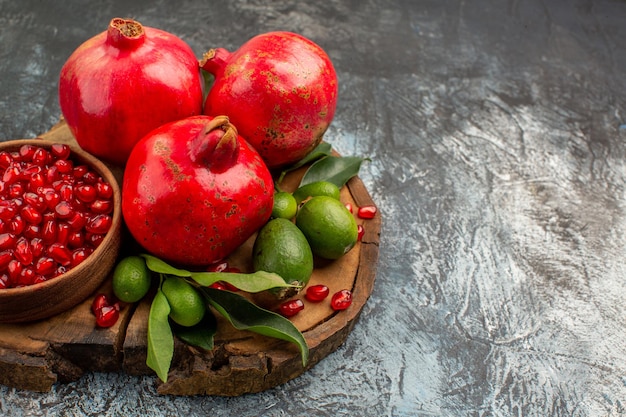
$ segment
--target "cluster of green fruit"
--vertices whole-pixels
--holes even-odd
[[[275,192],[272,219],[259,231],[253,247],[253,266],[256,272],[262,270],[278,274],[289,283],[302,288],[308,283],[314,268],[314,256],[326,259],[334,260],[346,255],[358,242],[358,227],[352,213],[340,200],[340,188],[327,180],[305,184],[292,193],[281,191]]]

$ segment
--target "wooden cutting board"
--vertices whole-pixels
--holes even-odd
[[[329,286],[331,293],[346,288],[353,291],[353,303],[346,311],[334,312],[328,302],[310,303],[301,295],[297,296],[305,301],[305,309],[291,320],[303,334],[310,350],[310,360],[305,368],[302,364],[300,354],[296,346],[287,342],[235,329],[217,313],[218,331],[215,337],[215,347],[211,351],[195,348],[176,340],[174,356],[167,382],[163,384],[146,364],[147,319],[151,301],[149,297],[134,305],[123,306],[120,319],[113,327],[106,329],[97,328],[90,307],[93,296],[68,311],[44,320],[22,324],[0,324],[0,383],[7,386],[42,392],[49,391],[54,384],[74,381],[86,372],[125,372],[132,375],[154,375],[158,393],[172,395],[210,395],[233,396],[263,391],[286,382],[300,375],[339,347],[351,331],[372,291],[376,275],[381,219],[379,214],[372,220],[357,219],[357,223],[363,224],[365,231],[362,241],[345,256],[335,262],[315,260],[315,268],[310,284],[323,283]],[[352,203],[355,207],[374,204],[362,181],[354,176],[341,191],[341,201]],[[228,258],[229,263],[245,272],[251,270],[251,251],[255,236],[253,236]],[[45,140],[75,144],[74,138],[62,120],[40,137]],[[304,173],[302,169],[288,175],[280,186],[288,191],[293,191]],[[125,230],[121,256],[136,253],[139,249]],[[110,278],[98,291],[112,295]],[[124,171],[118,167],[111,167],[120,182]]]

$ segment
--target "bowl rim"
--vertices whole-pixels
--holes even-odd
[[[8,150],[13,150],[25,145],[30,145],[41,146],[49,149],[53,144],[60,143],[69,146],[71,151],[70,159],[79,159],[83,163],[87,163],[102,177],[113,187],[113,203],[112,222],[109,230],[102,241],[87,258],[75,267],[60,275],[42,282],[21,287],[15,287],[0,289],[0,299],[12,296],[22,295],[36,291],[44,291],[56,286],[61,282],[70,280],[81,273],[85,266],[89,261],[93,261],[99,258],[101,253],[106,251],[112,240],[116,239],[117,230],[119,230],[122,221],[121,206],[121,192],[119,184],[112,171],[99,159],[78,147],[70,144],[56,141],[49,141],[42,138],[36,138],[32,139],[16,139],[0,142],[0,152]]]

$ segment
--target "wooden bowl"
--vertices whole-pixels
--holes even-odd
[[[64,274],[41,283],[23,287],[0,289],[0,323],[14,323],[38,320],[53,316],[67,310],[83,301],[95,291],[103,282],[114,267],[120,249],[122,216],[121,211],[121,193],[118,181],[106,165],[98,159],[75,146],[70,146],[72,153],[70,158],[76,163],[84,164],[91,167],[112,186],[114,192],[113,197],[114,208],[112,215],[112,224],[107,234],[99,246],[81,263]],[[16,151],[23,145],[28,144],[50,149],[53,142],[37,139],[19,139],[0,143],[0,151]]]

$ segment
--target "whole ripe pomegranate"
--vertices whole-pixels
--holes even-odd
[[[132,235],[146,250],[154,255],[179,264],[204,266],[223,259],[244,242],[270,218],[273,202],[273,181],[270,172],[258,153],[238,133],[227,117],[195,116],[161,126],[143,138],[133,149],[125,168],[122,192],[123,217]]]
[[[337,77],[330,59],[321,47],[301,35],[289,32],[270,32],[253,37],[233,53],[221,48],[209,50],[200,62],[203,69],[213,74],[215,79],[204,104],[204,114],[211,115],[226,114],[241,133],[258,151],[271,169],[291,164],[303,158],[318,145],[334,116],[338,92]]]
[[[125,163],[134,145],[147,133],[163,124],[190,116],[202,114],[202,78],[197,59],[189,46],[177,36],[161,30],[143,26],[139,22],[129,19],[113,18],[107,30],[86,41],[72,53],[62,68],[59,83],[59,96],[61,111],[78,144],[85,150],[104,160],[120,165]]]

